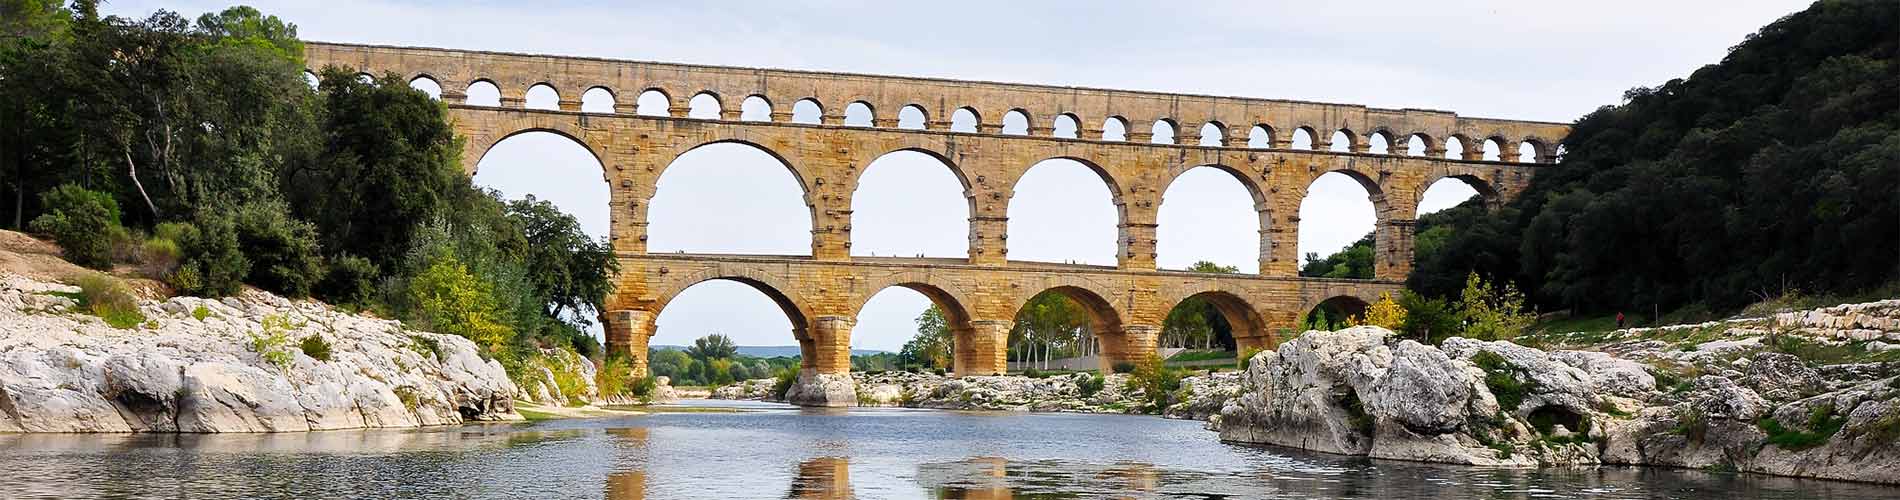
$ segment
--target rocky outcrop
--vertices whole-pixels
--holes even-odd
[[[858,405],[855,381],[850,374],[826,374],[807,369],[802,371],[786,392],[785,401],[800,406],[825,407],[849,407]]]
[[[1511,466],[1625,464],[1735,470],[1781,475],[1891,483],[1900,482],[1900,378],[1874,378],[1885,372],[1881,366],[1843,365],[1816,367],[1801,358],[1756,347],[1728,350],[1721,356],[1675,356],[1642,347],[1626,351],[1680,368],[1664,369],[1603,352],[1539,350],[1510,343],[1451,338],[1435,347],[1398,339],[1378,327],[1357,327],[1335,332],[1308,332],[1250,360],[1237,396],[1210,423],[1226,441],[1279,445],[1335,453],[1432,462]],[[1659,388],[1657,372],[1686,379]],[[1836,382],[1824,382],[1827,373],[1844,377]]]
[[[140,303],[148,322],[131,329],[115,329],[93,316],[74,312],[75,302],[57,294],[76,292],[73,288],[14,275],[0,276],[0,432],[271,432],[380,427],[409,427],[519,418],[512,409],[518,391],[497,361],[483,360],[474,344],[460,337],[407,330],[397,322],[344,313],[313,302],[295,302],[257,291],[219,300],[184,297]],[[328,344],[327,359],[316,359],[299,345],[312,336]],[[279,325],[280,340],[267,341],[266,317]],[[259,350],[277,353],[273,363]]]
[[[855,372],[850,377],[855,406],[887,406],[963,410],[1102,413],[1138,413],[1144,408],[1146,397],[1139,388],[1130,387],[1128,374],[1112,374],[1097,379],[1094,373],[1076,373],[1043,377],[1030,377],[1018,375],[955,377],[922,373],[894,371],[873,373]],[[1165,417],[1200,420],[1214,416],[1230,397],[1239,393],[1239,372],[1227,372],[1185,377],[1164,412]],[[714,399],[773,400],[774,379],[754,379],[716,388],[710,396]],[[829,388],[811,388],[813,384],[794,383],[787,392],[788,403],[796,393],[805,401],[840,401],[841,395],[828,393],[822,400],[810,399],[815,390],[838,390]]]

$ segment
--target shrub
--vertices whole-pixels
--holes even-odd
[[[331,259],[323,279],[315,290],[317,296],[324,301],[341,306],[360,308],[369,305],[376,290],[376,283],[381,273],[380,269],[372,262],[367,259],[349,254],[341,254]]]
[[[1179,370],[1166,367],[1158,356],[1151,355],[1139,363],[1135,363],[1128,384],[1142,390],[1144,401],[1143,411],[1150,413],[1160,413],[1173,403],[1173,393],[1180,388],[1184,373]]]
[[[1136,365],[1134,362],[1126,361],[1118,361],[1111,364],[1111,373],[1131,373],[1136,369]]]
[[[775,377],[773,392],[777,400],[784,400],[788,391],[797,378],[797,371],[794,369],[787,368],[779,370]]]
[[[303,339],[300,344],[300,348],[303,353],[311,358],[323,361],[331,361],[332,344],[318,335],[313,335]]]
[[[203,321],[209,317],[211,317],[213,314],[205,305],[198,305],[191,312],[193,318],[199,321]]]
[[[230,216],[201,210],[193,224],[177,229],[181,232],[179,241],[184,262],[165,280],[174,287],[185,294],[207,297],[220,297],[235,294],[250,271],[251,264],[240,249],[235,224]]]
[[[64,259],[79,265],[99,269],[110,268],[113,239],[101,235],[110,235],[120,230],[120,212],[117,202],[109,193],[89,190],[74,184],[65,184],[39,195],[45,213],[30,222],[32,230],[49,234],[61,248]]]
[[[1794,451],[1806,450],[1823,445],[1844,427],[1847,417],[1833,415],[1833,406],[1828,404],[1821,404],[1810,408],[1805,431],[1798,431],[1785,428],[1771,416],[1763,416],[1757,422],[1758,427],[1768,435],[1767,442],[1787,450]]]
[[[410,341],[409,348],[413,351],[426,357],[430,357],[438,360],[442,359],[442,349],[438,340],[432,337],[420,335],[410,335]]]
[[[1024,369],[1021,373],[1022,376],[1030,378],[1043,378],[1044,374],[1039,370],[1033,367]]]
[[[502,321],[507,315],[500,308],[492,292],[492,284],[475,276],[453,256],[440,258],[411,280],[409,288],[410,299],[417,308],[417,315],[436,333],[451,334],[468,338],[489,352],[498,352],[514,334]]]
[[[1706,435],[1708,427],[1706,416],[1699,410],[1689,405],[1676,413],[1677,425],[1670,429],[1670,433],[1684,436],[1692,443],[1701,443]]]
[[[1102,390],[1105,386],[1105,378],[1098,373],[1082,380],[1077,384],[1080,395],[1084,398],[1091,397]]]
[[[629,386],[629,393],[644,402],[651,402],[657,391],[658,386],[656,377],[651,376],[635,378]]]
[[[289,332],[300,327],[291,323],[287,317],[279,314],[272,314],[264,317],[261,323],[261,331],[252,332],[247,347],[253,352],[259,354],[264,361],[286,371],[294,361],[294,353],[289,350]]]
[[[106,275],[93,273],[79,277],[75,284],[81,288],[79,296],[80,307],[92,314],[101,318],[110,326],[121,329],[133,328],[145,322],[146,318],[139,309],[137,299],[133,296],[129,287],[121,281]]]
[[[1517,377],[1518,368],[1498,354],[1488,351],[1480,351],[1472,357],[1471,361],[1486,372],[1484,382],[1503,409],[1510,411],[1517,411],[1526,395],[1537,390],[1538,384],[1533,380],[1520,382]]]
[[[307,296],[321,277],[322,269],[315,225],[289,216],[287,207],[282,202],[259,202],[244,205],[235,210],[233,216],[238,242],[252,266],[246,280],[258,287],[291,297]]]

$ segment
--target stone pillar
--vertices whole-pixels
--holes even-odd
[[[787,498],[803,500],[846,500],[855,498],[849,477],[848,459],[839,457],[821,457],[803,461],[798,466],[796,476],[793,480]]]
[[[1125,131],[1125,135],[1127,142],[1144,144],[1151,143],[1153,139],[1153,122],[1140,123],[1130,120]]]
[[[603,327],[607,353],[625,355],[630,364],[635,377],[645,376],[647,372],[647,358],[649,341],[653,333],[655,315],[650,312],[641,310],[612,310],[603,314]]]
[[[970,227],[968,257],[971,264],[978,265],[1003,266],[1007,261],[1007,216],[984,216],[980,215],[969,218]]]
[[[1312,150],[1324,152],[1332,150],[1332,137],[1330,133],[1312,132]]]
[[[996,135],[1001,133],[1002,125],[999,123],[987,123],[979,121],[976,125],[976,132],[982,134]]]
[[[898,128],[898,118],[892,118],[874,117],[872,120],[872,126],[879,128]]]
[[[798,378],[786,395],[787,402],[802,406],[843,407],[856,406],[857,401],[854,382],[850,374],[850,339],[854,318],[842,316],[818,316],[801,342],[802,366]]]
[[[667,109],[668,116],[675,118],[686,118],[690,116],[691,106],[679,105],[670,105]]]
[[[1015,324],[1010,320],[971,320],[969,329],[960,328],[954,331],[954,354],[953,373],[957,376],[1001,375],[1007,371],[1007,345],[1009,333]]]
[[[1461,159],[1469,161],[1478,161],[1483,160],[1484,152],[1484,141],[1480,140],[1476,140],[1466,144],[1461,144],[1463,150],[1461,154]],[[1502,158],[1502,151],[1500,155]]]
[[[562,99],[557,101],[558,108],[563,111],[577,112],[581,110],[582,102],[577,100],[570,100]]]
[[[499,106],[500,108],[511,109],[518,109],[525,108],[525,99],[520,97],[505,95],[505,94],[498,97]]]
[[[456,104],[467,104],[467,95],[465,91],[465,87],[459,88],[451,88],[443,85],[440,95],[441,102]]]
[[[1139,362],[1150,356],[1158,355],[1158,340],[1161,327],[1157,325],[1137,325],[1130,324],[1122,326],[1119,332],[1101,336],[1100,369],[1103,373],[1113,372],[1114,364],[1120,362]]]
[[[768,113],[770,122],[783,123],[788,123],[792,121],[793,113],[786,111],[780,111],[775,109]]]
[[[741,121],[744,109],[738,108],[733,109],[722,109],[720,112],[720,119],[727,121]]]
[[[1120,240],[1120,250],[1118,254],[1118,268],[1125,270],[1156,270],[1155,257],[1156,233],[1157,225],[1153,223],[1131,222],[1118,225]]]
[[[842,114],[834,114],[827,112],[821,112],[820,123],[826,125],[843,125],[846,117]]]
[[[1285,216],[1271,215],[1267,217],[1267,228],[1261,244],[1264,256],[1260,268],[1260,275],[1274,277],[1297,277],[1300,261],[1297,244],[1300,219],[1295,211]]]
[[[1409,219],[1389,219],[1382,222],[1376,231],[1375,242],[1375,277],[1380,279],[1395,280],[1405,280],[1412,268],[1413,252],[1413,240],[1417,221]]]
[[[926,130],[937,131],[950,131],[954,123],[952,121],[944,120],[933,120],[927,119],[924,125]]]
[[[1031,123],[1027,128],[1027,135],[1038,137],[1053,137],[1053,126],[1041,126]]]
[[[1269,147],[1272,149],[1292,149],[1291,131],[1272,131],[1269,136]]]

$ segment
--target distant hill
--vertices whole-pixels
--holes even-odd
[[[745,356],[764,358],[779,357],[795,357],[800,355],[800,348],[794,344],[790,346],[737,346],[738,353]],[[889,351],[862,349],[852,349],[852,355],[872,355],[884,353],[888,353]],[[674,345],[650,345],[651,349],[672,350],[686,350],[688,346]]]

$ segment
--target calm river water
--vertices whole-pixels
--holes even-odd
[[[408,430],[340,431],[275,435],[0,435],[0,498],[144,497],[149,498],[604,498],[617,499],[728,498],[1290,498],[1898,498],[1900,490],[1871,485],[1647,468],[1496,470],[1370,460],[1220,443],[1198,423],[1137,416],[981,413],[894,409],[822,411],[759,403],[699,402],[695,406],[742,406],[743,413],[660,413],[646,416]]]

